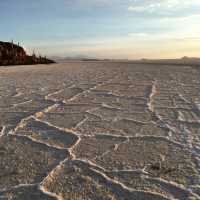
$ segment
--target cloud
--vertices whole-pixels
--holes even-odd
[[[144,38],[142,39],[149,37],[149,35],[151,34],[142,32],[138,32],[136,33],[131,33],[130,32],[129,37],[134,38]]]
[[[198,0],[147,0],[134,0],[132,4],[130,6],[129,4],[128,10],[132,12],[139,13],[155,13],[160,14],[169,15],[173,13],[177,13],[181,11],[188,11],[194,12],[198,10],[197,8],[200,8],[200,1]]]
[[[155,33],[145,32],[130,33],[128,36],[131,40],[133,40],[138,41],[136,40],[143,41],[161,41],[165,42],[170,40],[171,41],[189,41],[200,40],[200,29],[196,30],[184,30],[176,31],[178,30],[166,32],[159,32]]]
[[[86,8],[84,7],[88,8],[89,6],[89,8],[94,7],[102,7],[106,6],[111,7],[118,7],[125,4],[127,5],[127,2],[122,0],[66,0],[65,4],[66,3],[68,5],[74,6],[78,6],[80,8]]]

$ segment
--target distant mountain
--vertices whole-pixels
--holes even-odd
[[[200,66],[200,58],[197,58],[184,56],[184,57],[177,59],[145,59],[145,58],[138,60],[131,60],[132,63],[147,64],[155,64],[172,65],[185,65],[196,66]]]
[[[4,42],[0,41],[0,66],[13,65],[23,65],[42,64],[47,64],[54,63],[54,61],[46,58],[47,57],[35,57],[37,56],[33,54],[32,56],[27,55],[23,47],[20,46],[11,42]]]
[[[90,56],[80,55],[76,55],[74,56],[70,56],[64,57],[54,56],[50,58],[58,62],[62,62],[73,61],[97,61],[100,59],[89,57]]]

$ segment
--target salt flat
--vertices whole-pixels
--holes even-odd
[[[0,199],[11,200],[17,199],[24,200],[48,200],[52,199],[77,200],[155,200],[169,199],[194,200],[200,199],[200,69],[188,66],[135,64],[125,62],[71,62],[62,64],[27,66],[0,67]]]

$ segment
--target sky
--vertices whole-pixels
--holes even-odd
[[[119,58],[123,59],[154,58],[176,58],[185,56],[196,57],[200,57],[200,0],[33,0],[0,0],[0,40],[5,41],[9,41],[13,40],[20,43],[30,53],[34,52],[38,54],[49,56],[58,56],[62,57],[79,56],[85,56],[101,58]]]

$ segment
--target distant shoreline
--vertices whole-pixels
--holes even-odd
[[[57,62],[58,63],[70,63],[83,62],[87,63],[87,62],[91,63],[102,62],[109,63],[107,62],[114,63],[122,63],[139,64],[157,65],[168,65],[185,66],[200,66],[200,59],[198,58],[184,58],[180,59],[157,59],[153,60],[147,59],[135,60],[115,59],[66,59],[66,60],[64,59]]]

